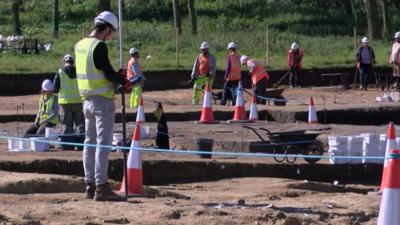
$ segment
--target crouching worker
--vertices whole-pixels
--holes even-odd
[[[251,59],[247,56],[246,55],[242,55],[240,59],[241,64],[247,66],[250,72],[251,76],[253,90],[257,97],[257,104],[266,104],[266,100],[259,97],[266,97],[266,86],[269,80],[269,76],[264,67],[261,63],[253,59]]]
[[[142,71],[141,66],[138,61],[139,55],[139,50],[135,48],[131,48],[130,51],[131,58],[128,63],[127,74],[127,78],[129,82],[130,82],[132,86],[130,103],[130,107],[133,109],[137,108],[140,102],[140,98],[142,94],[144,85],[145,78],[143,75]]]
[[[25,133],[25,137],[41,135],[45,135],[45,127],[55,127],[58,122],[58,98],[54,94],[54,84],[49,80],[47,79],[43,81],[42,86],[41,95],[39,101],[39,111],[36,117],[35,122]]]

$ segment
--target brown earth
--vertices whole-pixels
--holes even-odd
[[[255,178],[227,179],[214,182],[194,183],[152,187],[148,191],[155,193],[153,198],[134,198],[125,203],[99,203],[83,199],[82,193],[77,193],[83,186],[81,178],[47,175],[0,172],[0,208],[0,224],[188,224],[375,224],[380,197],[373,194],[364,194],[377,188],[364,185],[356,186],[350,191],[344,187],[323,183],[271,178]],[[228,124],[202,125],[189,122],[168,122],[171,147],[177,149],[196,149],[195,140],[199,138],[213,138],[215,151],[246,151],[248,142],[260,140],[250,131],[242,128],[242,124]],[[383,96],[382,92],[374,90],[362,91],[341,91],[335,92],[318,89],[287,89],[283,94],[289,101],[286,107],[270,106],[259,106],[259,110],[268,109],[280,109],[290,111],[307,111],[308,96],[314,96],[317,109],[336,109],[360,107],[367,108],[382,106],[398,106],[398,103],[375,103],[375,96]],[[364,126],[328,124],[324,125],[309,125],[305,123],[280,123],[267,121],[248,124],[253,127],[263,127],[273,131],[279,131],[330,127],[331,129],[320,135],[318,139],[324,142],[328,135],[353,135],[363,133],[385,133],[387,126]],[[152,101],[163,101],[165,112],[180,112],[201,111],[201,105],[194,106],[190,104],[191,90],[178,90],[145,92],[145,112],[151,112],[154,108]],[[28,162],[47,159],[80,160],[81,152],[52,150],[47,152],[8,152],[6,140],[0,140],[0,161],[13,161]],[[24,103],[24,113],[21,108],[19,113],[36,114],[38,95],[13,97],[0,97],[1,115],[16,115],[16,104]],[[0,133],[8,135],[21,135],[31,123],[27,122],[0,123]],[[175,160],[199,160],[197,156],[154,153],[143,153],[144,160],[160,159]],[[252,163],[274,163],[272,159],[231,157],[217,157],[211,160]],[[141,141],[144,147],[153,147],[155,123],[145,123],[151,130],[151,138]],[[9,193],[12,189],[17,190],[19,185],[24,185],[26,193]],[[233,112],[233,108],[215,105],[213,109]],[[49,193],[39,193],[44,186],[48,192],[62,192],[57,194]],[[128,122],[128,132],[133,130],[134,122]],[[120,154],[114,153],[111,158],[121,158]],[[246,202],[243,206],[236,203],[242,199]],[[120,130],[122,126],[118,123],[115,130]],[[317,163],[329,163],[327,159]],[[298,163],[305,163],[303,159]],[[249,96],[245,94],[248,101]]]
[[[345,187],[333,184],[270,178],[254,178],[226,179],[220,181],[145,187],[145,191],[150,197],[141,197],[129,198],[128,202],[113,203],[107,202],[95,202],[86,199],[76,190],[83,187],[83,180],[72,177],[40,174],[41,175],[18,173],[0,172],[0,218],[0,223],[5,224],[153,224],[290,224],[349,224],[375,224],[379,202],[379,196],[370,191],[377,187],[371,186],[352,186]],[[59,188],[62,183],[68,183],[71,189]],[[20,186],[31,186],[21,193]],[[45,192],[38,184],[48,188]]]

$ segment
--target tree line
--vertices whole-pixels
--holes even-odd
[[[370,39],[379,39],[385,37],[390,37],[393,31],[391,26],[391,20],[388,8],[389,3],[396,5],[400,5],[400,0],[337,0],[329,1],[307,0],[302,1],[309,3],[311,8],[313,4],[321,6],[325,4],[328,8],[335,4],[344,5],[347,12],[351,13],[353,22],[355,29],[359,26],[358,21],[363,20],[365,21]],[[174,27],[181,35],[182,31],[182,8],[186,4],[192,34],[197,34],[197,18],[195,5],[196,5],[195,0],[165,0],[167,1],[171,1],[172,5]],[[13,29],[14,35],[22,35],[20,18],[19,13],[24,0],[12,0],[11,9]],[[56,39],[59,34],[59,0],[51,0],[53,9],[53,35]],[[99,12],[111,9],[111,0],[96,0],[97,10]],[[355,7],[362,7],[361,11],[365,12],[365,20],[362,18],[357,18],[356,10],[360,10]],[[136,0],[130,0],[137,4],[146,4],[146,1]],[[241,6],[246,5],[248,0],[239,0]]]

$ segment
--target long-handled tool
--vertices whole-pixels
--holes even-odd
[[[120,69],[124,69],[123,56],[123,42],[122,21],[122,0],[118,0],[118,6],[119,26],[119,53]],[[122,120],[123,140],[123,146],[126,146],[126,122],[125,101],[125,95],[124,91],[125,90],[121,91],[122,111]],[[127,162],[127,153],[125,150],[123,153],[123,164],[125,180],[124,184],[125,186],[125,198],[128,198],[128,183]]]
[[[291,69],[285,73],[281,78],[273,87],[274,88],[276,88],[280,86],[281,82],[283,82],[284,79],[290,74],[291,70]]]

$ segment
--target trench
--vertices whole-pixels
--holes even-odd
[[[143,174],[144,184],[149,185],[162,185],[174,183],[182,183],[219,180],[219,179],[239,177],[273,177],[315,181],[332,183],[336,181],[340,184],[359,184],[380,185],[382,170],[382,165],[372,164],[351,164],[353,165],[339,164],[334,165],[326,164],[275,164],[253,163],[225,162],[213,161],[214,160],[192,161],[156,160],[147,160],[143,162]],[[83,176],[83,168],[82,161],[76,160],[64,160],[49,159],[45,160],[36,160],[28,162],[6,161],[0,161],[0,170],[18,172],[41,173],[69,175]],[[119,181],[122,180],[123,170],[122,159],[110,160],[109,167],[109,178]]]

